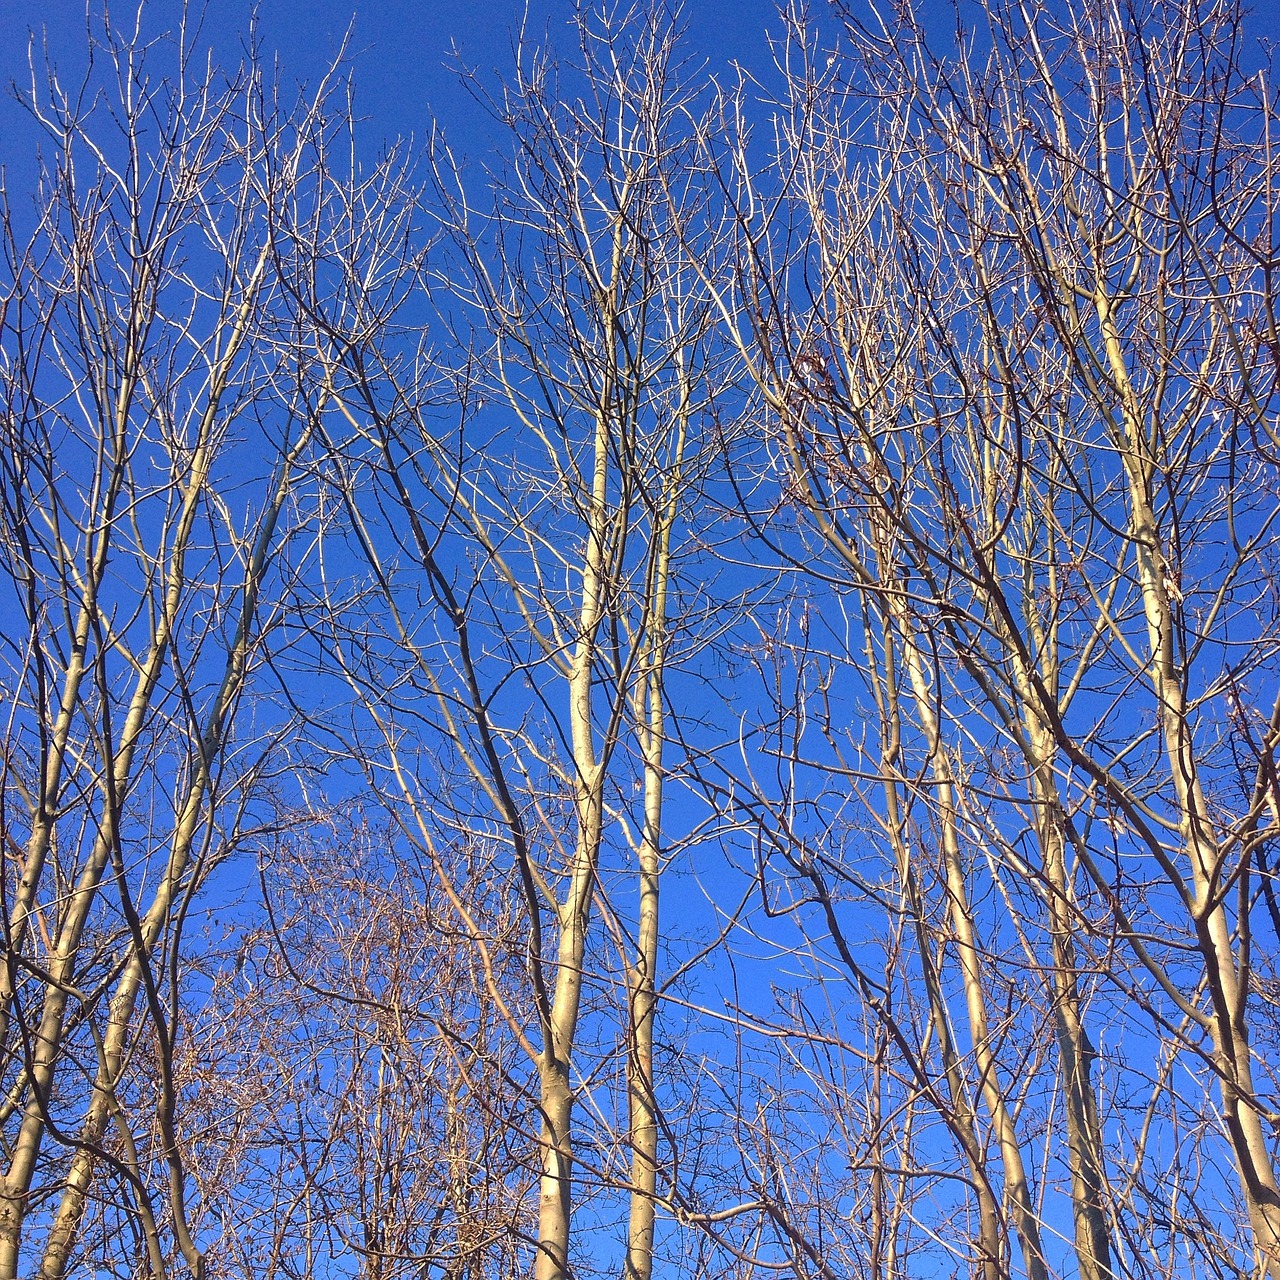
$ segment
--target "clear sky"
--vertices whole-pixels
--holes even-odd
[[[530,33],[561,38],[575,6],[568,0],[384,0],[259,0],[262,48],[267,55],[278,54],[284,81],[313,83],[350,33],[359,111],[366,119],[366,141],[375,151],[383,141],[409,135],[424,139],[434,115],[445,127],[454,149],[475,156],[493,142],[484,115],[459,82],[458,57],[491,85],[511,67],[513,34],[527,13]],[[0,162],[8,169],[11,195],[30,186],[30,127],[13,104],[10,85],[27,80],[28,34],[44,32],[56,63],[72,77],[83,65],[85,41],[85,0],[0,0],[0,84],[6,89],[0,108]],[[736,59],[756,74],[767,76],[770,58],[764,32],[780,30],[775,0],[692,0],[681,8],[693,56],[705,58],[708,75],[725,76]],[[236,64],[251,5],[240,0],[215,0],[208,7],[203,27],[220,63]],[[1280,45],[1280,0],[1256,0],[1251,23],[1254,35]],[[177,20],[180,0],[150,0],[145,26],[154,32]],[[943,34],[951,28],[951,0],[923,0],[922,8]],[[117,21],[132,22],[135,0],[117,0],[108,7]],[[89,0],[94,12],[101,12],[103,0]]]
[[[354,59],[358,109],[367,121],[367,142],[375,148],[384,140],[407,135],[424,138],[434,117],[444,124],[455,147],[472,154],[487,149],[486,118],[459,82],[459,62],[476,69],[490,86],[511,67],[513,37],[527,10],[520,0],[367,0],[354,6],[349,0],[261,0],[259,6],[262,48],[267,55],[278,54],[285,82],[313,82],[349,35]],[[10,85],[27,80],[28,33],[46,33],[54,61],[70,74],[84,67],[85,0],[0,0],[0,80],[6,91],[0,110],[0,160],[11,169],[10,191],[16,193],[18,172],[26,169],[25,124],[13,105]],[[765,29],[780,27],[772,0],[737,0],[727,4],[695,3],[684,10],[693,51],[707,59],[708,74],[724,74],[735,57],[757,70],[768,65]],[[212,4],[203,24],[218,61],[228,66],[238,62],[250,5],[238,2]],[[537,38],[548,32],[555,41],[565,34],[573,9],[572,0],[537,0],[527,8],[529,31]],[[147,7],[146,28],[155,32],[177,19],[179,0],[153,0]],[[118,0],[109,7],[118,21],[131,20],[134,0]],[[95,13],[102,9],[101,0],[90,0]]]
[[[385,141],[408,135],[424,140],[435,120],[443,123],[457,152],[482,155],[498,140],[458,77],[458,63],[476,68],[484,84],[494,85],[511,67],[513,33],[527,12],[529,31],[536,42],[545,30],[553,43],[566,38],[573,0],[512,0],[361,0],[354,10],[351,0],[260,0],[262,53],[279,56],[282,81],[313,84],[348,38],[357,87],[357,110],[365,118],[363,142],[371,154]],[[685,9],[691,56],[705,58],[707,76],[732,75],[735,58],[756,74],[768,75],[769,49],[763,33],[780,28],[774,0],[691,0]],[[63,71],[64,83],[73,91],[85,65],[85,0],[0,0],[0,88],[26,80],[28,32],[47,33],[50,60]],[[0,94],[0,158],[13,202],[19,207],[32,187],[36,133],[9,93]],[[249,10],[248,0],[211,0],[205,30],[216,64],[235,66]],[[781,973],[780,986],[805,980],[809,966],[777,967],[771,942],[750,943],[761,958],[754,974],[772,965]],[[1280,41],[1280,0],[1259,0],[1253,33]],[[145,30],[161,33],[181,12],[180,0],[150,0]],[[734,996],[754,999],[752,962],[735,952]],[[946,31],[947,0],[926,0],[941,33]],[[131,19],[137,0],[108,0],[114,17]],[[1129,1040],[1129,1051],[1155,1061],[1154,1040]],[[843,833],[847,809],[834,807],[831,828]],[[831,788],[846,797],[856,794],[833,771]],[[761,1005],[772,995],[769,981],[758,981]],[[1117,1055],[1120,1049],[1098,1032],[1103,1050]],[[867,928],[868,945],[877,945],[876,924]],[[769,936],[791,941],[780,923]],[[860,830],[849,822],[847,839],[851,845]],[[817,985],[814,1007],[821,1009],[825,996]],[[93,11],[100,12],[105,0],[89,0]],[[815,953],[822,953],[822,935],[816,932]],[[1059,1226],[1049,1210],[1048,1224]]]
[[[527,13],[530,31],[560,38],[574,9],[569,0],[409,0],[258,0],[263,51],[279,55],[284,81],[313,82],[350,32],[359,108],[367,121],[367,142],[376,150],[382,141],[408,135],[424,138],[434,117],[444,124],[454,148],[472,155],[486,150],[490,139],[484,115],[459,83],[457,55],[491,84],[511,66],[513,33]],[[56,62],[70,74],[84,66],[85,0],[0,0],[0,83],[6,90],[0,109],[0,162],[7,167],[12,195],[28,186],[31,133],[12,101],[11,83],[27,80],[28,33],[45,33]],[[722,76],[736,59],[755,73],[768,75],[769,51],[762,34],[780,29],[775,0],[691,0],[681,8],[693,55],[705,57],[708,74]],[[212,0],[203,23],[217,57],[224,65],[237,63],[251,5],[240,0]],[[1250,25],[1256,37],[1280,45],[1280,0],[1256,0]],[[156,32],[177,19],[179,0],[151,0],[147,7],[146,27]],[[924,0],[921,6],[943,33],[951,27],[951,0]],[[108,7],[118,22],[132,21],[135,0],[117,0]],[[96,13],[102,11],[102,0],[88,0]],[[816,14],[826,8],[820,1],[812,6]]]

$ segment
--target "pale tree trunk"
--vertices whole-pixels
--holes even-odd
[[[660,497],[650,513],[653,523],[635,711],[642,764],[643,826],[638,844],[639,902],[635,957],[628,974],[630,1039],[627,1070],[630,1144],[632,1149],[630,1201],[624,1280],[652,1280],[658,1167],[658,1124],[654,1052],[660,924],[660,885],[663,857],[663,815],[666,673],[671,543],[685,477],[683,466],[691,388],[682,354],[677,354],[681,382],[673,455]]]
[[[121,838],[117,823],[130,789],[134,754],[150,713],[152,696],[163,669],[184,584],[184,559],[198,501],[206,483],[210,454],[208,446],[197,450],[175,537],[159,624],[144,662],[121,731],[119,751],[104,764],[102,825],[63,916],[49,963],[51,982],[46,989],[34,1049],[26,1074],[29,1096],[20,1130],[0,1190],[0,1279],[9,1280],[18,1274],[22,1222],[46,1127],[46,1108],[59,1058],[68,1000],[73,990],[82,936],[103,877]],[[101,1138],[101,1116],[90,1120],[91,1142]],[[56,1254],[65,1255],[65,1247],[56,1245]]]
[[[307,445],[311,434],[306,428],[281,465],[278,485],[264,514],[242,588],[241,611],[214,704],[191,763],[192,778],[175,822],[168,864],[144,917],[129,919],[133,952],[112,998],[107,1028],[99,1046],[99,1071],[53,1227],[41,1260],[41,1280],[62,1280],[70,1262],[107,1125],[114,1116],[122,1127],[127,1123],[115,1098],[139,993],[144,990],[160,1049],[162,1081],[159,1118],[168,1166],[173,1231],[196,1280],[203,1276],[204,1258],[189,1232],[185,1209],[184,1172],[174,1130],[173,1032],[161,1004],[151,958],[199,854],[199,831],[213,793],[215,771],[245,680],[263,580],[274,554],[277,524],[290,492],[295,462]],[[114,841],[109,854],[121,879],[126,871]],[[158,1252],[157,1243],[148,1233],[148,1245]]]
[[[537,1280],[566,1280],[569,1274],[569,1249],[572,1207],[573,1142],[572,1137],[573,1088],[570,1073],[582,995],[587,936],[603,828],[604,772],[597,757],[594,717],[595,657],[607,586],[608,488],[612,393],[612,380],[607,378],[596,418],[586,544],[582,566],[580,608],[576,640],[567,685],[571,736],[576,832],[566,897],[557,906],[558,937],[553,995],[539,1063],[542,1114],[538,1249],[534,1273]]]
[[[1132,385],[1111,298],[1100,283],[1095,300],[1109,371],[1119,399],[1123,438],[1120,442],[1130,505],[1130,535],[1134,544],[1149,643],[1149,678],[1157,703],[1181,844],[1190,872],[1192,921],[1211,1005],[1209,1026],[1225,1124],[1253,1234],[1257,1266],[1271,1280],[1280,1280],[1280,1190],[1256,1095],[1247,1021],[1248,979],[1224,902],[1234,871],[1220,850],[1201,781],[1173,607],[1181,567],[1172,562],[1162,538],[1152,496],[1158,466],[1137,392]]]
[[[242,301],[228,320],[226,340],[210,377],[209,398],[203,410],[178,513],[173,525],[164,590],[149,651],[138,665],[138,676],[114,753],[104,761],[100,781],[103,823],[62,915],[48,967],[53,982],[47,987],[27,1075],[28,1100],[19,1132],[0,1190],[0,1279],[17,1276],[22,1223],[47,1124],[47,1103],[58,1067],[68,1001],[74,989],[83,935],[106,870],[120,855],[119,819],[132,788],[134,756],[152,715],[152,701],[169,656],[175,622],[187,589],[185,563],[199,505],[206,498],[220,402],[251,324],[267,262],[264,249],[247,280]],[[67,1192],[44,1253],[42,1275],[61,1276],[75,1239],[85,1197],[119,1073],[119,1056],[129,1029],[136,994],[149,960],[144,949],[129,961],[111,1012],[98,1081],[68,1182]],[[205,783],[194,786],[174,834],[174,855],[157,897],[153,936],[162,928],[174,896],[171,875],[183,876]],[[217,713],[218,735],[201,745],[197,773],[205,777],[220,746],[224,722],[241,684],[248,633],[244,632],[230,658]],[[47,820],[36,824],[26,870],[30,887],[14,912],[21,911],[10,946],[21,942],[50,833]],[[115,416],[117,449],[123,451],[136,384],[130,378],[121,389]],[[95,631],[101,641],[104,626],[92,601],[86,599],[77,633]],[[107,507],[95,560],[105,563],[115,518]],[[73,650],[77,678],[67,680],[67,696],[78,695],[83,652]],[[262,571],[274,528],[273,519],[256,570]],[[125,365],[130,369],[139,358],[132,355]],[[257,580],[249,585],[256,597]]]
[[[635,958],[628,974],[630,1038],[627,1075],[631,1161],[631,1180],[625,1280],[648,1280],[652,1277],[658,1160],[658,1128],[654,1070],[654,1037],[657,1008],[657,987],[662,829],[664,726],[664,680],[666,604],[670,525],[660,531],[653,591],[653,621],[640,676],[642,687],[637,703],[643,718],[639,727],[643,765],[643,828],[638,849],[639,905]]]
[[[936,1040],[947,1088],[949,1115],[944,1118],[962,1149],[975,1199],[978,1224],[975,1261],[981,1280],[1003,1280],[1002,1216],[988,1171],[970,1091],[952,1032],[952,1023],[931,941],[923,897],[913,859],[900,790],[903,783],[903,691],[899,684],[898,651],[903,642],[894,615],[902,612],[891,603],[905,593],[905,584],[893,568],[888,531],[879,523],[876,536],[878,580],[882,587],[878,612],[883,620],[881,643],[884,669],[871,671],[882,721],[880,769],[885,806],[885,824],[920,959],[932,1037]],[[894,1280],[895,1271],[891,1262],[886,1271],[887,1280]]]
[[[1067,1131],[1067,1161],[1070,1176],[1075,1252],[1082,1280],[1112,1280],[1110,1232],[1104,1203],[1105,1189],[1102,1136],[1098,1117],[1094,1067],[1096,1053],[1085,1026],[1075,934],[1078,925],[1067,855],[1067,819],[1056,777],[1057,748],[1051,729],[1040,712],[1038,692],[1031,679],[1024,653],[1028,650],[1039,658],[1040,689],[1056,701],[1060,694],[1057,635],[1052,625],[1043,622],[1031,549],[1037,545],[1037,521],[1052,525],[1054,513],[1050,494],[1047,511],[1037,514],[1028,500],[1023,517],[1024,549],[1009,548],[1014,563],[1024,561],[1022,610],[1031,643],[1024,648],[1012,634],[1003,637],[1010,656],[1014,691],[1022,721],[1023,747],[1031,789],[1032,820],[1041,854],[1052,961],[1050,973],[1063,1105]],[[998,609],[991,609],[993,618],[1008,617]],[[1051,542],[1055,535],[1051,529],[1042,531]],[[987,525],[996,527],[994,509]]]
[[[1029,1280],[1048,1280],[1038,1217],[1023,1158],[1021,1144],[994,1055],[978,939],[969,901],[967,878],[963,862],[955,790],[949,755],[935,709],[935,692],[930,686],[915,636],[915,625],[899,596],[895,602],[895,619],[915,705],[915,715],[922,730],[929,755],[935,816],[940,832],[949,914],[962,974],[966,1008],[980,1090],[990,1116],[1001,1157],[1004,1189]]]
[[[1074,933],[1077,926],[1066,862],[1065,822],[1052,771],[1052,742],[1033,714],[1026,727],[1036,761],[1032,779],[1037,835],[1042,852],[1052,953],[1052,983],[1067,1136],[1076,1254],[1082,1280],[1108,1280],[1112,1274],[1110,1236],[1103,1201],[1102,1141],[1097,1112],[1093,1069],[1096,1053],[1084,1025]]]

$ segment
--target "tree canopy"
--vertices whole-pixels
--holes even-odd
[[[992,1],[938,14],[844,0],[818,14],[789,8],[732,77],[709,74],[666,6],[578,10],[563,39],[520,29],[505,72],[463,76],[500,142],[479,164],[434,135],[369,152],[342,52],[318,81],[294,91],[248,27],[238,66],[211,60],[195,9],[91,10],[82,84],[34,53],[20,99],[40,137],[35,188],[0,205],[0,817],[5,965],[0,966],[0,1275],[441,1280],[699,1277],[855,1280],[1280,1277],[1280,912],[1275,881],[1280,831],[1280,120],[1267,55],[1235,0]]]

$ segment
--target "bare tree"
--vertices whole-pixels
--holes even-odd
[[[709,451],[703,440],[716,376],[708,342],[714,319],[681,243],[716,252],[716,231],[694,158],[695,107],[681,82],[673,30],[655,10],[599,32],[582,16],[576,65],[520,42],[513,79],[489,105],[511,145],[510,166],[482,212],[442,143],[436,150],[433,194],[445,232],[427,273],[435,332],[464,354],[448,384],[438,377],[442,362],[427,346],[405,359],[400,318],[384,324],[398,289],[359,238],[373,208],[352,213],[345,306],[314,311],[330,386],[345,420],[326,429],[333,489],[375,588],[358,634],[337,620],[328,653],[358,700],[355,751],[412,845],[445,885],[460,931],[491,971],[491,939],[471,914],[470,886],[448,870],[445,850],[480,840],[505,850],[523,896],[528,997],[516,1006],[490,990],[538,1075],[540,1189],[534,1272],[546,1279],[570,1274],[570,1224],[578,1194],[628,1199],[627,1275],[645,1280],[652,1272],[661,1151],[655,1056],[662,873],[675,849],[664,823],[672,671],[700,641],[681,597],[680,564],[700,554],[685,541]],[[604,1086],[614,1062],[625,1063],[622,1132]],[[598,1138],[577,1137],[578,1100],[585,1091]],[[580,1047],[585,1020],[591,1042],[617,1046],[600,1054]],[[609,1020],[616,978],[621,985],[620,1019]],[[380,324],[376,356],[361,336]]]
[[[295,306],[280,279],[309,249],[284,232],[285,212],[315,195],[315,142],[329,127],[336,72],[291,111],[252,60],[227,77],[209,68],[196,25],[181,18],[167,38],[152,40],[139,15],[124,29],[105,17],[89,31],[93,57],[86,81],[69,86],[34,56],[25,104],[49,142],[35,215],[6,206],[0,325],[3,450],[4,739],[0,818],[4,831],[5,963],[0,972],[0,1058],[5,1165],[0,1192],[0,1274],[57,1277],[87,1265],[163,1277],[179,1255],[197,1276],[206,1264],[186,1211],[188,1169],[179,1135],[183,927],[208,878],[271,816],[270,792],[293,716],[250,698],[294,616],[293,578],[319,515],[303,467],[312,438],[311,354],[300,348]],[[97,1220],[105,1235],[85,1240],[84,1226]]]
[[[804,790],[769,806],[786,876],[807,882],[823,928],[865,999],[893,1030],[911,1088],[945,1115],[979,1206],[974,1254],[990,1276],[1013,1266],[992,1227],[998,1197],[1029,1277],[1051,1266],[1053,1145],[1036,1161],[1026,1132],[1028,1066],[1052,1031],[1075,1260],[1083,1276],[1161,1264],[1160,1219],[1210,1268],[1232,1256],[1228,1190],[1171,1179],[1161,1192],[1142,1170],[1185,1106],[1166,1068],[1154,1074],[1140,1126],[1099,1104],[1141,1085],[1119,1057],[1102,1085],[1088,1014],[1217,1084],[1222,1126],[1199,1109],[1200,1140],[1231,1152],[1261,1274],[1277,1273],[1275,1168],[1263,1121],[1274,1111],[1250,1047],[1253,974],[1271,964],[1254,924],[1271,892],[1266,851],[1276,832],[1274,679],[1275,397],[1273,102],[1264,79],[1244,74],[1242,14],[1233,5],[1172,3],[1143,15],[1123,4],[1062,16],[1045,7],[992,5],[951,56],[935,53],[909,10],[891,27],[845,19],[846,51],[826,58],[796,26],[776,170],[761,179],[741,144],[736,175],[742,270],[719,304],[764,396],[773,425],[760,468],[778,478],[780,500],[753,516],[758,535],[820,582],[819,612],[849,599],[863,635],[827,625],[833,648],[796,640],[812,680],[787,714],[806,731],[768,739],[796,774],[839,776],[860,790],[900,886],[896,911],[917,924],[921,993],[935,1010],[926,1038],[910,1036],[851,944],[834,886],[860,882],[863,904],[884,890],[787,822]],[[843,679],[872,697],[879,726],[869,737],[832,721]],[[944,966],[956,965],[968,1050],[952,1049]],[[999,1008],[1002,985],[1019,975],[1044,1001]],[[1152,1218],[1138,1204],[1138,1189],[1168,1198]],[[982,1098],[994,1149],[978,1129],[972,1098]]]
[[[469,885],[469,911],[486,922],[495,974],[484,974],[477,952],[455,926],[455,912],[433,879],[434,870],[396,859],[397,833],[354,808],[306,824],[275,842],[261,878],[269,919],[232,934],[213,973],[211,997],[192,1015],[181,1071],[184,1090],[181,1132],[198,1190],[196,1214],[211,1236],[211,1276],[311,1275],[332,1261],[351,1260],[369,1280],[428,1274],[459,1280],[520,1273],[533,1132],[527,1065],[485,988],[492,976],[511,1003],[519,999],[522,925],[514,896],[479,845],[461,851],[452,872]]]
[[[441,1276],[693,1273],[897,1278],[950,1264],[990,1279],[1245,1274],[1280,1278],[1274,1092],[1278,694],[1274,96],[1245,66],[1243,17],[1227,0],[1059,7],[999,1],[939,52],[911,12],[838,11],[838,42],[788,17],[770,130],[747,83],[709,109],[673,23],[657,7],[577,21],[571,58],[519,37],[514,72],[493,95],[468,78],[506,142],[504,165],[479,186],[438,136],[419,162],[401,146],[364,166],[340,67],[290,111],[252,60],[230,77],[203,72],[192,27],[158,43],[101,23],[84,92],[37,66],[27,102],[52,147],[34,216],[8,209],[0,313],[4,751],[0,763],[6,965],[0,971],[0,1277],[34,1274]],[[252,845],[261,878],[238,924],[190,928],[211,883]],[[673,872],[705,871],[706,916],[672,899]]]

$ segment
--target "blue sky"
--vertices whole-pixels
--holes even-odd
[[[491,86],[511,67],[513,34],[526,14],[535,37],[547,32],[556,42],[565,35],[575,5],[568,0],[407,0],[259,0],[263,52],[279,56],[283,82],[313,83],[348,35],[354,58],[358,110],[365,117],[366,142],[375,152],[383,142],[409,135],[424,139],[434,118],[444,125],[455,149],[473,157],[492,148],[494,137],[481,110],[459,82],[457,54]],[[84,66],[85,0],[0,0],[0,162],[8,171],[11,196],[29,187],[32,133],[13,101],[11,83],[27,80],[28,33],[45,33],[54,59],[68,74]],[[693,0],[681,9],[693,57],[705,58],[708,75],[731,75],[734,60],[767,79],[770,58],[764,32],[780,30],[775,0]],[[205,30],[220,63],[237,63],[251,5],[240,0],[215,0],[204,19]],[[1257,0],[1250,22],[1253,35],[1280,46],[1280,0]],[[148,29],[155,32],[177,19],[180,0],[151,0],[146,9]],[[920,7],[943,34],[951,29],[951,0],[922,0]],[[119,0],[108,7],[119,22],[132,21],[135,0]],[[103,8],[101,0],[89,0],[95,13]],[[826,5],[815,2],[813,12],[821,13]]]
[[[410,135],[424,139],[434,118],[444,125],[455,149],[475,157],[494,143],[483,112],[460,84],[458,57],[491,85],[511,67],[513,34],[527,14],[531,33],[558,41],[567,31],[574,4],[568,0],[391,0],[259,0],[263,52],[279,56],[283,82],[313,83],[350,33],[359,113],[366,118],[366,143],[375,150],[385,141]],[[85,0],[0,0],[0,83],[5,90],[0,109],[0,163],[8,169],[12,195],[28,187],[30,129],[12,101],[11,83],[27,80],[28,34],[43,33],[59,66],[69,72],[84,66]],[[769,52],[763,33],[780,30],[775,0],[693,0],[681,9],[694,58],[705,58],[708,75],[730,75],[735,59],[757,75],[768,76]],[[250,4],[220,0],[210,5],[203,23],[216,57],[226,65],[238,61]],[[1280,0],[1257,0],[1250,22],[1254,36],[1280,46]],[[146,9],[149,30],[161,29],[181,12],[178,0],[151,0]],[[951,0],[924,0],[920,7],[944,34],[951,27]],[[119,21],[132,20],[134,0],[123,0],[109,7]],[[90,0],[95,13],[102,10],[101,0]]]
[[[384,141],[407,135],[424,138],[434,118],[443,122],[457,150],[473,154],[484,153],[494,141],[482,113],[457,80],[453,50],[491,86],[510,68],[512,32],[524,11],[520,3],[458,0],[414,4],[406,0],[371,0],[356,10],[351,43],[365,143],[371,153]],[[261,0],[262,46],[267,56],[279,52],[283,81],[313,82],[338,50],[352,23],[352,4],[321,0]],[[47,28],[51,55],[73,85],[84,58],[84,0],[0,0],[0,85],[24,77],[28,30]],[[757,73],[768,69],[768,51],[762,32],[779,26],[771,0],[750,0],[735,4],[692,3],[687,10],[691,52],[706,58],[708,75],[728,74],[735,57]],[[30,187],[33,132],[9,96],[0,103],[0,161],[9,167],[9,190],[17,202]],[[218,5],[206,27],[218,62],[236,63],[247,6],[238,2]],[[538,0],[529,25],[536,39],[546,30],[553,41],[563,38],[572,9],[571,0]],[[179,13],[178,0],[152,0],[148,29],[161,29]],[[1280,2],[1269,0],[1253,29],[1280,38]],[[132,9],[134,0],[114,0],[117,16]]]
[[[283,82],[314,82],[351,32],[358,109],[366,121],[366,143],[375,149],[384,141],[410,135],[425,138],[434,117],[446,126],[451,143],[472,156],[492,145],[484,114],[462,86],[457,71],[460,62],[476,69],[490,86],[511,67],[513,36],[527,10],[518,0],[373,0],[356,6],[345,0],[262,0],[259,7],[263,51],[279,55]],[[12,101],[11,83],[27,79],[28,33],[45,31],[54,60],[69,73],[84,66],[84,0],[0,0],[0,81],[6,89],[0,111],[0,161],[11,169],[10,192],[24,188],[15,179],[26,167],[25,126]],[[731,4],[696,3],[684,11],[693,51],[706,59],[709,74],[727,73],[735,57],[755,69],[767,68],[767,48],[761,33],[779,25],[772,0],[737,0]],[[250,5],[241,3],[212,4],[204,26],[218,61],[230,66],[238,61]],[[528,8],[529,29],[537,38],[548,33],[556,42],[565,34],[574,7],[570,0],[539,0]],[[154,32],[175,19],[181,8],[176,0],[154,0],[147,8],[147,27]],[[109,6],[120,22],[133,12],[132,0]]]

